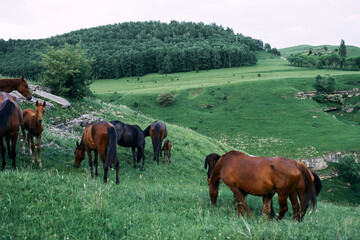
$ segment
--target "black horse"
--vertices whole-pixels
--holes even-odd
[[[156,121],[152,123],[143,131],[145,137],[150,136],[151,136],[152,140],[153,147],[154,151],[154,162],[156,159],[158,165],[159,163],[159,155],[162,144],[163,139],[167,137],[167,132],[166,125],[163,123],[159,121]]]
[[[137,162],[140,162],[141,157],[142,159],[142,166],[141,170],[144,170],[145,154],[144,156],[145,140],[144,135],[142,131],[138,125],[129,125],[120,121],[110,121],[111,125],[112,123],[115,128],[117,137],[117,143],[119,146],[126,147],[130,147],[132,148],[133,160],[133,165],[134,169],[136,167],[136,163],[135,159],[137,159]],[[135,148],[137,148],[137,157],[135,157]]]
[[[210,178],[211,174],[215,165],[220,158],[221,156],[215,153],[213,153],[206,156],[205,161],[204,167],[206,170],[208,166],[209,167],[208,170],[207,175],[210,180]],[[315,172],[311,171],[311,172],[314,177],[314,182],[316,195],[317,197],[320,192],[322,187],[322,185],[321,181],[319,177]],[[271,219],[275,218],[275,213],[273,207],[273,202],[271,202],[271,208],[270,217]],[[243,194],[245,198],[247,194],[243,193]],[[234,195],[234,205],[236,201]],[[308,209],[305,209],[304,213],[306,213],[306,210]]]

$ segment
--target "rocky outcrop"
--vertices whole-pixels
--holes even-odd
[[[339,152],[335,153],[325,154],[322,156],[311,159],[305,159],[299,160],[303,163],[309,168],[315,170],[319,170],[327,168],[328,165],[327,162],[332,162],[336,163],[340,161],[341,158],[348,154],[354,155],[357,162],[360,162],[360,155],[357,153],[352,153]]]

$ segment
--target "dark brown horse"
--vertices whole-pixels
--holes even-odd
[[[293,218],[301,220],[304,215],[310,201],[314,209],[316,205],[316,195],[314,183],[314,179],[311,173],[303,164],[287,158],[279,157],[270,158],[258,157],[252,157],[237,151],[230,151],[222,156],[213,169],[209,183],[209,191],[212,204],[216,204],[218,193],[219,182],[220,178],[233,192],[236,197],[237,201],[241,202],[249,217],[251,217],[250,211],[244,198],[244,194],[249,194],[263,197],[263,214],[267,213],[269,217],[271,208],[271,200],[276,191],[278,193],[280,209],[277,220],[281,220],[288,209],[287,206],[287,198],[289,197],[292,204],[294,214]],[[297,199],[297,194],[300,196],[301,210]],[[238,208],[238,212],[242,210],[242,208]]]
[[[163,151],[164,153],[164,161],[165,163],[165,158],[167,158],[167,161],[169,165],[171,162],[171,156],[172,142],[170,140],[166,140],[164,143],[164,144],[161,150],[161,156]]]
[[[116,131],[117,139],[117,143],[119,146],[126,147],[130,147],[132,148],[133,160],[133,166],[135,169],[136,165],[136,158],[138,163],[142,158],[142,166],[141,170],[144,170],[145,157],[144,153],[145,143],[145,139],[142,131],[138,125],[131,125],[118,121],[114,120],[116,121],[110,121],[110,123],[114,125]],[[135,155],[135,150],[137,147],[137,158]]]
[[[32,109],[27,109],[23,111],[23,123],[21,127],[22,131],[23,142],[22,149],[22,153],[25,154],[26,131],[28,131],[27,137],[29,153],[31,156],[32,162],[34,162],[34,149],[35,151],[34,137],[38,138],[37,139],[37,161],[39,166],[42,167],[40,155],[41,149],[41,138],[43,130],[43,126],[42,122],[45,111],[46,102],[44,101],[43,103],[36,101],[36,107],[35,111]]]
[[[152,123],[144,130],[144,137],[150,136],[152,140],[152,143],[154,151],[154,162],[156,159],[158,165],[159,163],[159,155],[162,144],[163,139],[167,137],[167,132],[166,125],[163,123],[159,121],[156,121]]]
[[[27,100],[31,100],[32,96],[27,82],[22,75],[19,79],[0,79],[0,91],[3,91],[9,93],[15,90],[16,90],[24,96]]]
[[[11,96],[10,94],[4,92],[0,92],[0,147],[2,158],[2,170],[4,170],[6,165],[5,156],[6,151],[5,147],[3,143],[4,136],[8,146],[8,154],[12,161],[13,168],[16,169],[16,145],[18,137],[19,128],[22,122],[23,118],[22,111],[20,107],[17,103]],[[9,145],[11,140],[11,146]]]
[[[99,155],[103,165],[104,171],[104,182],[107,183],[108,168],[115,164],[116,174],[116,184],[119,184],[119,163],[117,155],[117,145],[116,132],[114,127],[111,123],[104,121],[88,125],[85,129],[80,143],[76,142],[77,146],[74,153],[75,155],[74,166],[78,168],[85,157],[85,152],[86,150],[89,160],[89,164],[92,178],[94,176],[93,167],[92,156],[91,152],[94,151],[95,155],[95,175],[98,176],[98,170],[97,172],[98,162],[97,157],[99,153]]]

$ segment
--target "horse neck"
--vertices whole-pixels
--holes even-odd
[[[16,90],[20,82],[20,80],[18,79],[4,79],[0,80],[0,90],[7,92],[13,92],[11,91]]]
[[[211,174],[210,179],[210,184],[212,184],[216,186],[220,185],[219,184],[219,181],[221,177],[220,174],[221,167],[221,163],[220,159],[215,166]]]

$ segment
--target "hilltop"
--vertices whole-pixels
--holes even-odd
[[[292,54],[294,55],[299,54],[303,54],[307,55],[311,49],[313,53],[318,53],[325,54],[335,52],[339,47],[340,46],[328,45],[313,46],[311,45],[300,45],[296,46],[279,49],[279,52],[280,50],[282,56],[286,57]],[[347,45],[346,44],[347,57],[352,58],[356,57],[360,57],[360,48],[355,46]]]

